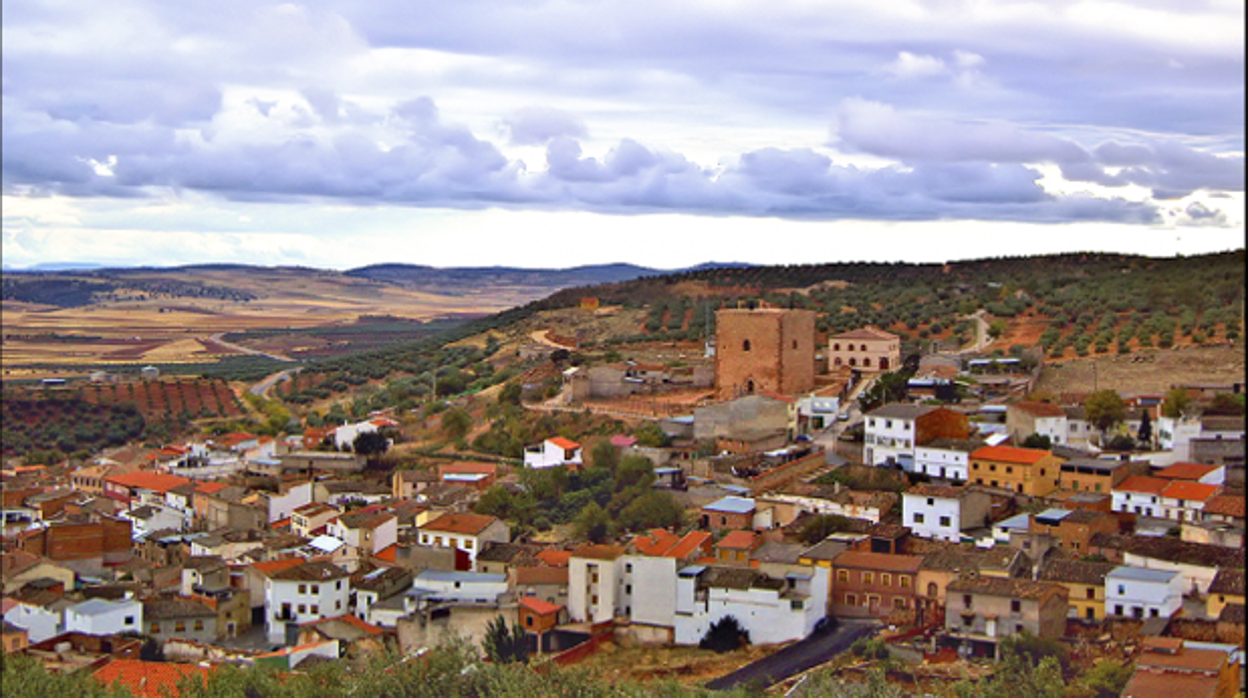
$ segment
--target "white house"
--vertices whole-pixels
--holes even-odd
[[[31,604],[14,601],[4,614],[4,621],[27,631],[29,643],[36,643],[60,634],[64,631],[63,615],[59,612]]]
[[[1177,461],[1190,461],[1190,441],[1202,437],[1202,426],[1200,420],[1195,418],[1175,418],[1162,416],[1157,420],[1155,432],[1158,446],[1161,450],[1172,451]]]
[[[580,444],[562,437],[552,437],[539,444],[527,447],[524,454],[524,460],[525,466],[533,468],[545,468],[559,466],[565,466],[577,469],[582,463],[582,448]]]
[[[959,487],[925,484],[917,484],[902,494],[903,525],[918,537],[957,542],[961,541],[961,530],[981,527],[986,525],[991,508],[991,497],[985,492],[968,487]]]
[[[290,517],[295,510],[312,502],[314,495],[313,482],[299,482],[297,483],[283,483],[278,493],[266,492],[261,492],[267,502],[269,523],[273,523]]]
[[[796,403],[796,409],[799,423],[804,421],[812,429],[817,430],[826,429],[836,422],[840,407],[839,397],[823,392],[836,389],[830,386],[822,391],[816,391],[797,398]]]
[[[1172,520],[1194,522],[1202,520],[1205,503],[1220,491],[1219,486],[1195,482],[1176,480],[1171,482],[1162,490],[1161,497],[1162,517]]]
[[[143,606],[141,602],[131,599],[113,601],[105,599],[96,598],[65,608],[65,632],[80,632],[92,635],[110,635],[125,632],[141,633],[143,628]]]
[[[1068,420],[1067,413],[1060,407],[1050,403],[1030,401],[1022,401],[1007,406],[1007,429],[1015,444],[1021,445],[1026,438],[1032,435],[1047,437],[1051,444],[1067,444]]]
[[[952,480],[967,481],[969,470],[969,454],[973,452],[984,445],[982,441],[940,438],[920,446],[916,446],[913,463],[910,469],[915,472],[943,480]]]
[[[675,623],[675,643],[679,645],[693,645],[700,642],[712,625],[727,616],[733,616],[748,633],[752,644],[776,644],[800,639],[808,636],[825,613],[829,585],[827,568],[815,566],[805,573],[790,573],[784,578],[773,578],[757,570],[746,568],[691,565],[680,570],[677,575]]]
[[[676,580],[677,566],[684,563],[675,557],[648,555],[630,555],[622,557],[623,586],[620,600],[622,614],[629,617],[632,626],[648,626],[665,629],[664,638],[669,643],[673,637],[668,633],[674,629],[676,601]]]
[[[915,455],[918,418],[936,409],[936,407],[893,403],[881,406],[866,415],[864,431],[864,462],[869,465],[880,465],[890,461],[899,463],[912,460]]]
[[[266,575],[265,584],[265,618],[267,639],[272,644],[293,644],[297,633],[293,631],[299,623],[342,615],[348,612],[350,589],[348,572],[331,563],[318,561],[281,569]]]
[[[1183,577],[1178,571],[1147,569],[1124,565],[1115,568],[1105,576],[1105,607],[1107,615],[1139,618],[1158,617],[1170,618],[1182,607]]]
[[[1169,482],[1160,478],[1145,476],[1132,476],[1113,487],[1111,509],[1116,512],[1125,512],[1147,517],[1163,517],[1162,493]]]
[[[171,529],[179,532],[185,530],[188,522],[184,513],[175,509],[163,506],[143,505],[120,513],[120,517],[130,520],[131,524],[132,538],[137,540],[151,532],[164,529]]]
[[[394,420],[382,417],[377,417],[353,424],[345,424],[334,431],[334,439],[336,447],[340,450],[350,449],[359,435],[366,433],[375,433],[381,428],[399,426]]]
[[[494,517],[474,514],[466,514],[447,512],[418,526],[419,544],[429,546],[455,548],[466,552],[471,566],[475,568],[476,557],[485,544],[491,541],[503,543],[510,542],[510,529],[506,523]]]
[[[1026,534],[1030,531],[1031,514],[1022,513],[995,523],[992,528],[992,538],[994,542],[1008,545],[1010,543],[1012,534]]]
[[[447,602],[463,605],[496,605],[508,591],[507,575],[427,569],[414,578],[409,596],[420,602]]]
[[[568,569],[568,599],[567,608],[571,622],[589,622],[594,623],[607,621],[623,613],[625,585],[624,576],[624,548],[610,545],[586,545],[575,550],[569,560]]]
[[[397,518],[392,514],[381,512],[355,512],[340,515],[328,522],[327,534],[342,541],[360,555],[373,555],[397,542]]]

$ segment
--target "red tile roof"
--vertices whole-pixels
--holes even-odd
[[[704,546],[712,537],[711,533],[707,531],[694,531],[687,534],[672,548],[662,556],[677,559],[684,559],[697,550],[701,550]]]
[[[1112,489],[1118,491],[1143,493],[1160,495],[1169,483],[1169,481],[1158,478],[1146,476],[1131,476]]]
[[[377,636],[385,633],[384,629],[366,622],[350,614],[344,614],[339,616],[319,619],[299,623],[299,627],[313,627],[331,621],[340,621],[346,623],[363,631],[372,636]]]
[[[599,544],[597,545],[586,545],[579,547],[574,551],[573,556],[581,558],[604,560],[615,560],[625,553],[625,549],[619,546]]]
[[[1220,490],[1218,486],[1182,480],[1170,481],[1162,493],[1163,497],[1178,499],[1188,501],[1206,501],[1215,495]]]
[[[227,483],[219,482],[207,482],[198,485],[195,491],[206,494],[214,494],[227,487]]]
[[[547,441],[564,450],[575,450],[582,446],[578,443],[562,437],[553,437],[547,440]]]
[[[1155,473],[1155,477],[1178,480],[1187,480],[1196,481],[1221,467],[1217,466],[1186,462],[1176,463]]]
[[[976,450],[968,456],[973,459],[986,460],[1024,464],[1033,464],[1050,455],[1049,451],[1034,449],[1020,448],[1008,446],[987,446]]]
[[[145,471],[136,472],[105,477],[104,481],[124,486],[128,488],[150,490],[163,493],[180,485],[191,483],[190,479],[170,474]]]
[[[868,326],[862,328],[833,335],[828,339],[884,340],[889,339],[899,339],[897,335],[881,330],[872,326]]]
[[[858,569],[894,571],[899,572],[917,572],[923,558],[918,556],[895,555],[891,554],[845,550],[837,555],[832,561],[833,567],[850,567]]]
[[[536,555],[537,559],[552,567],[567,567],[572,555],[572,551],[566,550],[560,550],[548,549],[540,552]]]
[[[447,512],[418,528],[422,531],[453,533],[472,535],[477,535],[498,520],[494,517],[474,514],[451,513]]]
[[[213,670],[193,664],[182,664],[167,662],[155,662],[125,659],[114,659],[93,673],[92,678],[106,686],[118,682],[133,695],[140,698],[159,698],[166,695],[174,698],[178,697],[177,683],[187,676],[197,676],[205,678]]]
[[[1245,517],[1245,497],[1223,494],[1219,494],[1209,499],[1205,504],[1203,511],[1207,514],[1212,514],[1243,518]]]
[[[1037,417],[1061,417],[1065,416],[1065,411],[1060,407],[1051,403],[1024,401],[1009,406]]]
[[[306,561],[303,558],[295,557],[263,562],[258,562],[251,565],[255,570],[266,576],[268,576],[289,568],[301,565]]]
[[[680,539],[673,534],[662,529],[651,529],[647,534],[635,536],[630,542],[631,546],[640,554],[651,556],[661,556],[678,543]]]
[[[727,534],[718,542],[717,547],[729,549],[749,550],[756,546],[758,542],[758,538],[757,534],[751,531],[735,530]]]
[[[386,562],[395,563],[396,561],[396,552],[397,544],[391,544],[391,545],[375,553],[373,557]]]
[[[524,596],[519,600],[519,605],[539,615],[547,615],[556,614],[565,607],[561,605],[547,602],[532,596]]]

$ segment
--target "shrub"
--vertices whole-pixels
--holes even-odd
[[[749,643],[749,634],[742,627],[737,619],[730,615],[722,618],[710,626],[707,633],[698,645],[702,649],[708,649],[720,653],[736,650],[743,645]]]

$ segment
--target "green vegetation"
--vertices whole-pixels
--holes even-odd
[[[525,630],[517,623],[513,623],[509,629],[505,618],[501,614],[496,616],[487,625],[486,634],[483,640],[483,649],[494,664],[527,663],[528,659]]]
[[[3,454],[7,456],[37,454],[36,460],[45,462],[58,461],[68,454],[80,451],[97,451],[106,447],[119,446],[144,435],[146,424],[144,417],[132,404],[107,406],[90,404],[74,395],[50,393],[45,399],[19,397],[5,393],[1,404]]]

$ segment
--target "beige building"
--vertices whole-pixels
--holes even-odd
[[[753,310],[739,309],[724,309],[716,312],[715,383],[717,397],[724,399],[768,391],[791,396],[810,392],[814,388],[815,356],[815,311],[762,308]]]
[[[845,366],[867,372],[885,372],[897,370],[901,365],[900,340],[898,336],[874,327],[868,326],[829,337],[828,365],[830,370]]]
[[[1099,621],[1105,619],[1105,576],[1117,566],[1113,563],[1089,562],[1071,559],[1053,558],[1044,562],[1039,571],[1037,580],[1060,584],[1068,590],[1069,613],[1070,617]]]
[[[1059,584],[982,576],[960,578],[946,587],[945,634],[955,644],[968,644],[975,655],[998,657],[1000,640],[1025,631],[1040,638],[1059,638],[1064,635],[1068,610],[1068,590]]]

